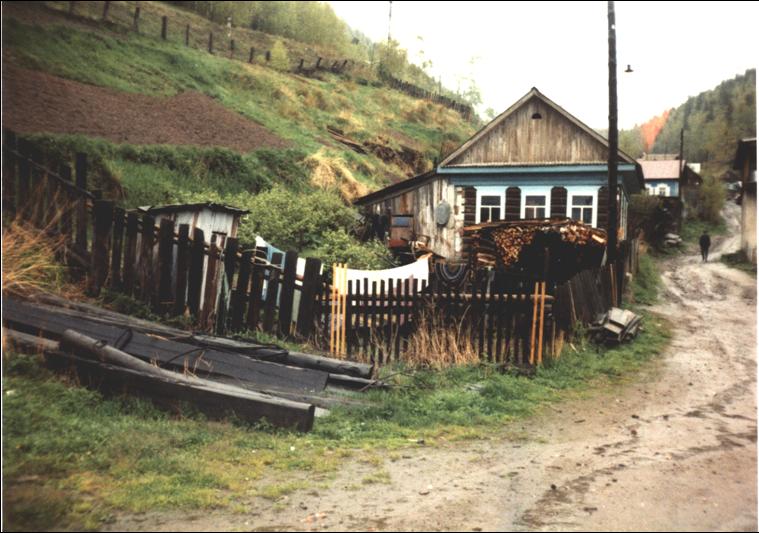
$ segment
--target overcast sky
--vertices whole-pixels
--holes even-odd
[[[455,90],[460,78],[472,76],[480,88],[484,102],[481,110],[491,107],[499,114],[534,86],[578,118],[594,128],[606,128],[608,124],[608,75],[607,2],[420,2],[395,0],[392,4],[392,37],[408,50],[410,59],[418,59],[420,51],[433,63],[430,73],[441,77],[444,85]],[[619,113],[620,127],[629,128],[684,102],[687,98],[714,87],[723,81],[756,66],[759,47],[756,36],[759,25],[759,2],[616,2]],[[388,1],[364,2],[331,1],[336,13],[348,23],[376,41],[388,39]],[[631,75],[623,72],[629,63],[634,71]]]

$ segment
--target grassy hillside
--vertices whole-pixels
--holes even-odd
[[[167,98],[190,90],[209,96],[226,108],[262,125],[291,144],[289,149],[260,149],[241,154],[222,148],[159,146],[131,146],[80,135],[35,135],[36,142],[43,142],[66,160],[82,148],[95,158],[95,183],[128,207],[205,198],[251,207],[256,194],[274,188],[293,195],[294,201],[319,189],[347,199],[431,168],[442,147],[462,142],[476,129],[455,111],[384,88],[355,74],[350,76],[320,72],[317,78],[304,77],[259,64],[230,59],[173,41],[125,31],[101,24],[83,26],[80,19],[41,6],[19,9],[4,5],[3,32],[3,55],[8,64],[121,92]],[[330,127],[364,146],[365,154],[357,153],[334,139],[326,129]],[[155,8],[172,16],[194,16],[166,5],[142,2],[144,12]],[[280,235],[267,235],[275,244]],[[13,106],[13,101],[6,96],[5,106]],[[112,111],[128,113],[128,109]]]

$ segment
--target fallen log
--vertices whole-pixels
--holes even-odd
[[[104,346],[93,338],[68,336],[64,344],[68,351],[56,350],[44,352],[48,367],[57,370],[74,369],[80,382],[109,394],[128,393],[147,397],[160,406],[176,410],[180,408],[182,402],[189,402],[201,412],[214,419],[223,419],[233,416],[250,423],[265,421],[276,426],[306,432],[312,430],[315,406],[273,397],[244,389],[172,373],[155,368],[151,370],[131,362],[129,367],[123,367],[107,362],[80,357],[78,353],[101,356],[107,361],[127,362],[126,358],[135,359],[109,346]]]

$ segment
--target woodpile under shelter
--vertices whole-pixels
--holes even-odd
[[[512,221],[531,219],[570,218],[596,228],[606,228],[608,220],[607,166],[609,145],[607,139],[579,120],[534,88],[445,158],[433,171],[405,180],[360,198],[354,201],[374,223],[375,233],[389,235],[388,244],[394,248],[416,242],[452,264],[463,263],[467,260],[470,243],[465,235],[464,227],[501,220]],[[618,151],[618,207],[620,240],[628,239],[627,216],[630,195],[640,192],[643,187],[643,178],[640,166],[631,156]]]

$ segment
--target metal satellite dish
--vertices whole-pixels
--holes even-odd
[[[450,218],[451,212],[451,206],[447,201],[443,201],[435,208],[434,215],[435,221],[437,225],[441,226],[445,226],[448,222]]]

